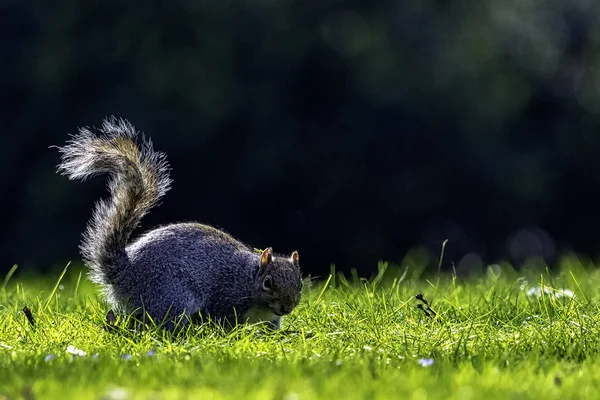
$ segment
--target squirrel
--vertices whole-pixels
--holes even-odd
[[[143,134],[140,143],[137,130],[128,120],[112,116],[104,119],[97,135],[88,128],[80,128],[63,147],[56,146],[62,156],[56,172],[73,180],[83,180],[105,173],[110,175],[109,186],[110,198],[99,201],[96,205],[79,247],[84,262],[89,269],[89,280],[100,285],[105,299],[117,313],[131,314],[163,323],[169,329],[186,325],[199,316],[230,327],[238,323],[264,323],[274,329],[280,329],[282,317],[292,312],[301,300],[302,280],[298,251],[293,251],[290,256],[273,253],[271,246],[259,252],[217,228],[196,222],[173,223],[151,229],[130,243],[130,237],[148,211],[156,205],[171,187],[170,167],[165,154],[154,150],[152,141]]]

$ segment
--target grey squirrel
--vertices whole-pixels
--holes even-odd
[[[143,136],[139,144],[137,131],[129,121],[112,117],[105,119],[98,136],[87,128],[81,128],[64,147],[58,147],[62,157],[57,172],[73,180],[82,180],[104,173],[110,174],[109,188],[111,197],[97,203],[84,235],[80,248],[84,261],[90,270],[90,279],[102,287],[105,298],[115,311],[143,317],[148,316],[157,323],[163,322],[169,330],[179,323],[185,325],[198,315],[209,317],[216,322],[231,326],[238,322],[264,322],[276,329],[280,329],[281,317],[290,313],[298,304],[301,298],[302,280],[298,251],[293,251],[290,256],[274,254],[270,247],[259,253],[219,229],[199,223],[174,223],[152,229],[130,243],[130,236],[150,209],[155,206],[171,187],[170,168],[164,153],[156,152],[151,141]]]

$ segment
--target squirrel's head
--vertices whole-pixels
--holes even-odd
[[[267,307],[277,315],[281,316],[288,314],[298,305],[301,296],[302,282],[302,277],[299,264],[299,256],[296,250],[289,257],[272,254],[272,248],[267,248],[262,252],[257,270],[255,285],[256,298],[262,305]]]

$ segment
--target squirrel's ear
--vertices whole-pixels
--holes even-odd
[[[272,248],[270,247],[268,248],[267,248],[262,252],[260,260],[260,267],[263,268],[272,261]]]
[[[294,265],[294,266],[298,267],[299,265],[299,255],[297,251],[293,251],[291,255],[291,260]]]

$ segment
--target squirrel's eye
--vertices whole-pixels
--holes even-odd
[[[266,290],[271,290],[272,288],[272,280],[270,276],[266,276],[263,282],[263,288]]]

